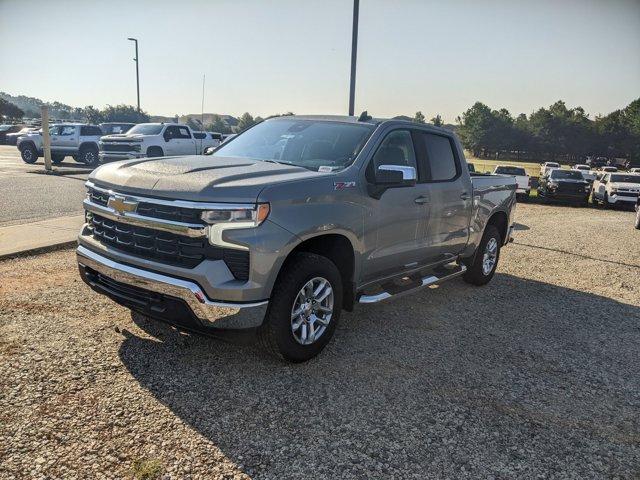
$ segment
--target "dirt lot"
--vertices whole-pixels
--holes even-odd
[[[287,365],[265,356],[258,348],[179,334],[160,323],[133,323],[126,310],[93,293],[78,279],[72,250],[0,263],[0,478],[42,478],[310,478],[639,478],[640,464],[640,233],[632,228],[633,213],[534,205],[519,205],[517,242],[504,249],[498,273],[489,287],[474,288],[458,280],[384,306],[362,308],[345,316],[334,340],[320,357],[304,365]]]

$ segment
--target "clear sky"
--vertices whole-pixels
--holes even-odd
[[[206,75],[205,111],[238,115],[245,111],[262,116],[279,112],[343,114],[347,111],[351,31],[352,0],[170,0],[90,1],[0,0],[0,90],[13,94],[22,94],[78,106],[135,103],[135,69],[130,35],[140,40],[141,107],[150,113],[168,115],[200,112],[202,76]],[[375,116],[412,115],[419,109],[429,118],[438,112],[449,122],[479,99],[494,108],[507,107],[512,113],[529,112],[563,98],[569,106],[581,105],[591,115],[621,108],[640,95],[640,0],[477,0],[473,1],[361,0],[356,112],[366,109]]]

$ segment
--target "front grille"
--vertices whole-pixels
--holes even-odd
[[[558,186],[557,191],[557,192],[562,193],[584,193],[585,191],[585,187],[584,185],[568,183],[561,182]]]
[[[106,152],[121,152],[140,151],[140,145],[121,144],[115,143],[102,143],[101,146],[102,150]]]
[[[90,214],[90,227],[93,238],[105,244],[130,254],[154,260],[163,263],[188,268],[193,268],[205,259],[214,260],[223,260],[235,278],[241,281],[247,281],[249,277],[250,255],[248,251],[228,249],[212,246],[206,238],[193,238],[131,225],[111,220],[96,214]]]
[[[617,191],[617,195],[620,196],[630,197],[635,198],[639,196],[639,193],[635,192],[623,191]]]
[[[141,202],[137,204],[136,213],[143,216],[186,223],[205,225],[200,217],[203,209],[195,209],[148,202]],[[103,206],[107,206],[109,195],[108,193],[97,189],[89,188],[89,194],[92,202]]]

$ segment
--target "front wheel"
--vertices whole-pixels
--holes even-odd
[[[332,338],[338,322],[342,307],[342,283],[340,274],[336,265],[325,257],[311,253],[301,252],[294,255],[288,262],[276,283],[264,324],[259,330],[259,338],[266,349],[277,356],[291,362],[304,362],[318,355]]]
[[[62,163],[63,159],[64,161],[65,156],[60,154],[52,154],[51,157],[52,163],[57,165],[58,164]]]
[[[467,269],[462,278],[468,283],[479,286],[487,284],[492,279],[498,264],[502,241],[501,236],[497,228],[493,225],[487,225],[481,241],[471,264],[467,264]]]
[[[38,152],[35,147],[31,144],[27,144],[20,149],[21,157],[25,163],[29,164],[33,164],[37,161],[38,157]]]

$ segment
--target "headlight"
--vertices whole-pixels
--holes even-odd
[[[260,225],[268,216],[270,211],[270,207],[268,203],[259,203],[261,204],[248,205],[244,206],[240,205],[234,205],[227,208],[222,208],[214,210],[209,210],[202,212],[201,218],[205,223],[209,224],[208,235],[210,243],[214,245],[245,249],[247,247],[227,242],[222,238],[222,234],[225,230],[236,229],[254,228]]]

